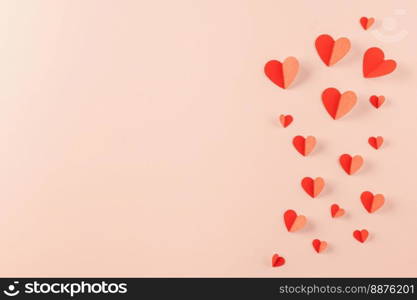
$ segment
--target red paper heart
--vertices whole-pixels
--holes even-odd
[[[345,210],[339,207],[340,206],[336,204],[332,204],[334,205],[331,205],[331,215],[333,218],[337,218],[343,216],[345,214]]]
[[[357,98],[355,93],[351,91],[347,91],[342,94],[335,88],[328,88],[323,91],[322,96],[322,102],[330,116],[335,120],[339,119],[345,115],[350,112],[357,102]]]
[[[301,155],[306,156],[311,153],[314,148],[316,144],[316,140],[315,137],[311,136],[307,136],[305,139],[303,136],[297,136],[293,138],[293,144],[295,148]]]
[[[313,247],[316,252],[319,253],[324,252],[326,250],[328,243],[324,241],[320,241],[319,239],[314,239],[312,242]]]
[[[278,255],[279,254],[274,254],[272,257],[272,267],[279,267],[285,264],[285,258]]]
[[[386,75],[394,71],[396,67],[396,62],[393,60],[384,60],[384,52],[380,48],[374,47],[368,49],[365,53],[363,59],[363,76],[366,78],[372,78],[381,76]]]
[[[373,18],[362,17],[361,19],[360,17],[360,23],[364,30],[366,30],[370,28],[373,24],[375,21],[375,19]]]
[[[347,54],[350,49],[350,43],[349,39],[343,37],[336,40],[336,42],[330,35],[324,34],[318,37],[315,42],[315,46],[320,58],[327,66],[332,66],[340,60]]]
[[[369,99],[370,102],[374,107],[378,109],[385,101],[385,97],[384,96],[380,96],[372,95]]]
[[[299,230],[303,228],[305,225],[307,221],[306,217],[302,215],[297,215],[297,213],[293,210],[287,210],[284,214],[284,222],[286,227],[289,232],[294,232]]]
[[[313,180],[313,179],[309,177],[306,177],[302,179],[301,184],[305,192],[313,198],[317,197],[321,192],[324,188],[325,184],[324,180],[320,177],[318,177]]]
[[[348,154],[344,154],[340,156],[339,160],[340,164],[345,172],[349,175],[351,175],[355,173],[360,169],[363,164],[363,158],[359,155],[357,155],[353,157]]]
[[[286,115],[282,114],[279,119],[281,124],[284,128],[288,127],[292,122],[293,121],[293,117],[290,115]]]
[[[368,142],[373,148],[378,149],[380,148],[383,143],[383,137],[379,136],[375,137],[369,137]]]
[[[360,242],[363,243],[366,241],[369,235],[369,232],[365,229],[364,229],[360,231],[359,230],[355,230],[353,233],[353,237]]]
[[[264,68],[264,71],[267,77],[274,83],[280,87],[284,89],[288,88],[294,80],[298,72],[299,66],[298,60],[294,57],[287,57],[282,64],[280,61],[274,60],[267,62]]]
[[[385,198],[382,194],[378,194],[374,195],[374,194],[368,191],[366,191],[361,194],[361,201],[365,209],[370,213],[372,213],[376,211],[380,208],[382,207],[385,202]]]

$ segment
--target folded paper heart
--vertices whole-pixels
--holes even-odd
[[[297,136],[293,138],[293,145],[295,148],[301,155],[306,156],[310,154],[314,148],[316,144],[316,138],[313,136],[308,136],[305,138],[302,136]]]
[[[361,167],[362,166],[364,161],[362,157],[359,155],[352,156],[348,154],[344,154],[340,156],[339,160],[340,164],[343,169],[348,175],[352,175],[358,171]]]
[[[325,251],[328,245],[326,241],[321,241],[318,239],[314,239],[312,242],[313,247],[314,249],[317,253],[321,253]]]
[[[369,137],[368,142],[373,148],[378,149],[380,148],[383,143],[383,137],[379,136],[375,137]]]
[[[307,219],[305,216],[301,215],[297,215],[297,213],[293,210],[287,210],[284,214],[284,222],[286,227],[289,232],[293,232],[297,231],[301,229],[306,225]]]
[[[390,73],[394,71],[396,67],[396,62],[393,60],[385,60],[384,52],[380,48],[374,47],[368,49],[365,53],[363,59],[363,76],[366,78],[370,78],[379,77]]]
[[[317,197],[321,192],[323,189],[325,185],[323,178],[319,177],[313,179],[309,177],[302,178],[301,185],[305,192],[313,198]]]
[[[363,243],[366,241],[369,235],[369,232],[365,229],[361,229],[363,230],[355,230],[353,233],[353,237],[360,242]]]
[[[345,115],[350,112],[355,105],[357,101],[357,97],[355,93],[351,91],[347,91],[342,94],[335,88],[328,88],[323,91],[322,96],[322,101],[325,108],[331,117],[335,120],[339,119]]]
[[[281,114],[279,118],[279,120],[281,124],[284,128],[288,127],[292,122],[293,121],[293,117],[291,115],[287,115]]]
[[[264,71],[267,77],[274,83],[283,89],[287,89],[291,84],[294,80],[298,72],[299,68],[299,64],[298,60],[294,57],[287,57],[282,64],[280,61],[274,60],[267,62],[264,68]]]
[[[385,97],[384,96],[380,96],[372,95],[369,99],[370,102],[374,107],[378,109],[385,101]]]
[[[285,264],[285,258],[278,255],[279,254],[274,254],[272,257],[272,267],[279,267]]]
[[[374,194],[368,191],[366,191],[361,194],[361,201],[365,209],[370,213],[372,213],[376,211],[383,206],[385,202],[385,198],[382,194],[378,194],[374,195]]]
[[[344,37],[340,38],[335,41],[330,35],[324,34],[318,37],[315,42],[315,46],[319,56],[326,66],[330,66],[334,65],[339,61],[347,54],[350,49],[350,40]]]
[[[345,210],[339,207],[340,206],[336,204],[332,204],[330,209],[331,213],[331,215],[333,218],[337,218],[343,216],[345,214]]]
[[[368,29],[374,24],[375,20],[374,18],[361,17],[360,19],[360,23],[363,29],[366,30]]]

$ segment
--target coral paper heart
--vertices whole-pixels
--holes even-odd
[[[298,72],[299,68],[299,64],[298,60],[294,57],[287,57],[282,64],[280,61],[274,60],[267,62],[264,68],[264,71],[267,77],[274,83],[280,87],[284,89],[288,88],[294,80]]]
[[[385,202],[385,198],[382,194],[378,194],[374,195],[370,191],[366,191],[361,194],[361,201],[364,207],[369,213],[373,213],[374,212],[383,206]]]
[[[355,173],[360,169],[363,164],[363,158],[359,155],[352,156],[348,154],[344,154],[340,156],[339,160],[340,164],[345,172],[349,175],[353,175]]]
[[[292,122],[293,121],[293,117],[290,115],[286,115],[282,114],[281,116],[280,114],[279,120],[281,124],[284,128],[288,127]]]
[[[370,102],[374,107],[378,109],[385,101],[385,97],[384,96],[380,96],[372,95],[369,99]]]
[[[367,30],[368,29],[374,24],[375,20],[374,18],[361,17],[360,19],[360,23],[364,30]]]
[[[305,192],[313,198],[317,197],[321,192],[323,189],[325,185],[323,178],[319,177],[318,177],[313,180],[313,179],[309,177],[306,177],[302,179],[301,184]]]
[[[384,60],[384,53],[381,49],[376,47],[372,47],[367,50],[364,55],[363,60],[363,76],[366,78],[372,78],[381,76],[386,75],[394,71],[396,67],[396,62],[393,60]]]
[[[278,255],[279,254],[274,254],[272,257],[272,267],[279,267],[285,264],[285,258]]]
[[[336,40],[336,42],[330,35],[324,34],[318,37],[315,42],[315,46],[318,53],[322,61],[328,66],[332,66],[340,60],[347,54],[350,49],[350,43],[349,39],[343,37]]]
[[[335,88],[328,88],[322,92],[322,102],[330,116],[335,120],[339,119],[345,115],[352,110],[355,105],[357,101],[357,97],[355,93],[351,91],[347,91],[342,94]]]
[[[340,206],[336,204],[332,204],[334,205],[331,205],[331,210],[330,208],[331,214],[331,215],[333,218],[337,218],[343,216],[345,214],[345,210],[339,207]]]
[[[355,230],[353,233],[353,237],[360,242],[363,243],[366,241],[369,235],[369,232],[365,229],[361,230]]]
[[[378,149],[380,148],[383,143],[383,137],[379,136],[375,137],[369,137],[368,142],[373,148]]]
[[[301,155],[306,156],[310,154],[314,148],[316,144],[316,138],[313,136],[308,136],[305,138],[302,136],[297,136],[293,138],[293,144],[295,148]]]
[[[293,210],[287,210],[284,214],[284,222],[286,227],[289,232],[294,232],[299,230],[303,228],[305,225],[307,221],[306,217],[302,215],[297,215],[297,213]]]
[[[314,239],[312,242],[313,247],[316,252],[319,253],[320,253],[326,250],[327,246],[328,245],[326,241],[321,241],[318,239]]]

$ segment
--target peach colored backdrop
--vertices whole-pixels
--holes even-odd
[[[136,1],[120,0],[42,0],[20,1],[0,1],[0,142],[1,225],[0,276],[413,276],[417,276],[416,99],[417,1],[333,1],[223,0]],[[360,103],[348,116],[338,121],[332,121],[321,105],[321,90],[330,86],[357,91]],[[270,59],[282,59],[291,55],[300,59],[301,72],[290,90],[284,91],[272,84],[263,74],[263,64]],[[332,68],[324,67],[313,47],[315,38],[322,33],[351,38],[352,48],[346,57]],[[371,45],[383,48],[387,56],[397,60],[399,67],[392,75],[375,79],[363,79],[361,75],[362,53]],[[283,225],[281,214],[290,207],[308,216],[310,223],[301,233],[288,234]],[[369,216],[359,204],[359,194],[365,189],[386,194],[387,204],[374,215]],[[363,155],[366,164],[357,176],[349,177],[343,173],[337,163],[338,156],[344,152]],[[303,176],[323,176],[328,183],[321,197],[311,201],[300,188],[299,182]],[[297,134],[317,136],[318,147],[309,158],[303,158],[292,148],[291,139]],[[336,201],[348,210],[348,217],[338,220],[329,219],[329,205]],[[362,245],[352,239],[352,230],[365,227],[372,233],[369,241]],[[327,253],[318,256],[310,246],[313,238],[328,240],[330,247]],[[375,151],[366,143],[370,135],[383,135],[387,141],[381,150]],[[370,94],[384,94],[388,100],[378,112],[367,101]],[[279,128],[276,118],[280,113],[292,113],[296,121],[286,129]],[[360,16],[375,16],[374,32],[362,30],[359,23]],[[274,251],[286,257],[288,263],[282,268],[271,268],[270,261]]]

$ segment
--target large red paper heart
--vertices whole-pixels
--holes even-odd
[[[363,76],[366,78],[372,78],[381,76],[386,75],[394,71],[396,67],[396,62],[393,60],[385,60],[384,52],[380,48],[374,47],[368,49],[365,53],[363,59]]]
[[[313,247],[316,252],[319,253],[324,252],[326,250],[327,246],[328,245],[326,241],[321,241],[318,239],[314,239],[312,242]]]
[[[281,124],[284,128],[288,127],[292,122],[293,121],[293,117],[290,115],[286,115],[282,114],[279,119]]]
[[[347,91],[342,94],[335,88],[328,88],[322,92],[322,102],[330,116],[335,120],[339,119],[345,115],[352,110],[355,105],[357,101],[357,97],[355,93],[351,91]]]
[[[284,222],[286,227],[289,232],[294,232],[299,230],[303,228],[305,225],[307,221],[306,217],[302,215],[297,215],[297,213],[293,210],[287,210],[284,214]]]
[[[369,235],[369,232],[365,229],[361,230],[355,230],[353,233],[353,237],[360,242],[363,243],[366,241]]]
[[[324,34],[318,37],[315,42],[315,46],[321,60],[328,66],[332,66],[340,60],[347,54],[350,49],[350,43],[349,39],[345,38],[340,38],[335,41],[330,35]]]
[[[316,140],[315,137],[311,136],[307,136],[305,139],[303,136],[297,136],[293,138],[293,144],[295,148],[301,155],[306,156],[311,153],[314,148],[316,144]]]
[[[306,177],[302,179],[301,184],[305,192],[313,198],[317,197],[321,192],[323,189],[325,185],[323,178],[319,177],[318,177],[313,180],[313,179],[309,177]]]
[[[274,254],[272,257],[272,267],[279,267],[285,264],[285,258],[278,255],[279,254]]]
[[[369,137],[368,142],[373,148],[378,149],[380,148],[383,143],[383,137],[379,136],[375,137]]]
[[[385,97],[384,96],[380,96],[372,95],[369,99],[370,102],[374,107],[378,109],[385,101]]]
[[[366,191],[361,194],[361,201],[365,209],[370,213],[372,213],[376,211],[383,206],[385,202],[385,198],[382,194],[378,194],[374,195],[374,194],[368,191]]]
[[[287,57],[282,64],[280,61],[274,60],[267,62],[264,68],[264,71],[267,77],[274,83],[280,87],[284,89],[288,88],[294,80],[298,72],[299,66],[298,60],[294,57]]]
[[[363,164],[363,159],[360,155],[352,156],[348,154],[344,154],[340,156],[339,160],[340,164],[343,169],[348,175],[352,175],[355,173],[360,169]]]

